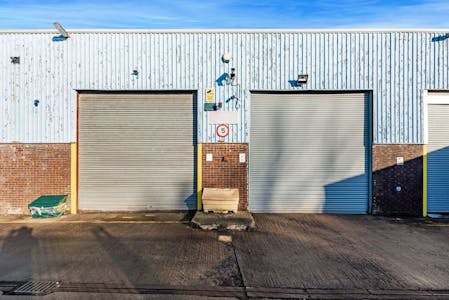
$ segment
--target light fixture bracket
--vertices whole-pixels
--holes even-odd
[[[65,38],[69,38],[70,36],[69,34],[62,25],[58,22],[54,22],[53,24],[54,26],[61,35],[61,36]]]

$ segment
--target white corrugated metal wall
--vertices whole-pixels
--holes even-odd
[[[231,126],[231,133],[225,142],[248,142],[250,90],[373,90],[373,143],[423,143],[421,91],[428,89],[449,89],[449,39],[433,41],[435,37],[441,36],[443,32],[233,32],[137,32],[133,33],[107,32],[74,32],[67,41],[52,42],[55,33],[1,32],[0,37],[1,50],[0,71],[2,75],[0,83],[0,142],[45,143],[63,143],[76,141],[76,90],[198,90],[198,137],[200,142],[216,142],[215,125],[207,123],[207,114],[203,113],[204,90],[208,87],[216,87],[216,99],[223,101],[234,95],[241,95],[240,124]],[[229,71],[232,66],[236,68],[238,86],[216,86],[216,80],[222,74]],[[292,87],[289,82],[302,73],[309,73],[309,82],[304,87]],[[221,62],[221,55],[229,50],[235,58],[228,64]],[[20,56],[21,62],[17,65],[11,64],[10,56]],[[224,110],[236,110],[232,101],[224,104]],[[41,101],[36,108],[33,104],[35,99]],[[138,71],[138,76],[131,75],[134,69]]]

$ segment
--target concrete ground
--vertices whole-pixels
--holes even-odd
[[[362,299],[449,299],[449,221],[380,218],[382,217],[285,214],[255,214],[257,229],[247,232],[211,232],[192,228],[181,219],[176,222],[83,222],[5,222],[0,224],[0,291],[7,293],[23,281],[60,281],[61,285],[56,292],[39,299],[75,299],[80,298],[119,299],[209,299],[213,297],[232,299],[262,298]],[[217,237],[224,234],[232,235],[232,243],[221,243]],[[23,296],[3,295],[4,299],[24,299]]]
[[[118,224],[123,223],[189,223],[195,213],[194,211],[187,211],[185,212],[166,212],[162,213],[154,212],[130,213],[117,212],[105,213],[85,213],[73,215],[69,214],[63,215],[56,218],[38,218],[34,219],[27,215],[0,215],[0,224],[26,224],[33,223],[31,224],[54,223],[97,223],[95,224],[106,223],[110,224],[114,223]]]

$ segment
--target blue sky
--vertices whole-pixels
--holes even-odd
[[[297,28],[301,29],[312,28],[449,28],[449,0],[422,1],[328,0],[267,1],[263,0],[246,1],[242,0],[156,0],[152,1],[126,0],[92,1],[83,0],[67,1],[43,0],[39,1],[23,0],[0,0],[0,29],[51,29],[53,21],[58,21],[68,29],[99,28],[116,28],[120,29],[131,28],[159,29],[184,28],[237,28]]]

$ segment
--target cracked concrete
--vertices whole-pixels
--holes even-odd
[[[243,211],[235,213],[228,213],[224,214],[218,213],[206,213],[198,211],[193,218],[191,222],[195,226],[200,228],[204,230],[238,230],[236,231],[250,230],[255,228],[255,222],[253,216],[248,212]]]
[[[149,223],[55,223],[0,224],[0,291],[7,291],[15,281],[40,281],[59,280],[66,285],[65,293],[80,293],[102,290],[102,295],[119,290],[134,292],[151,292],[155,298],[158,290],[163,289],[191,297],[206,297],[210,295],[244,299],[277,296],[325,295],[323,291],[328,291],[327,298],[344,294],[350,297],[362,293],[369,299],[401,292],[405,295],[413,295],[405,298],[449,297],[449,222],[442,220],[416,219],[396,219],[368,216],[304,215],[292,214],[256,214],[257,229],[250,231],[227,231],[233,241],[225,244],[217,239],[220,232],[195,229],[184,223],[163,224]]]

